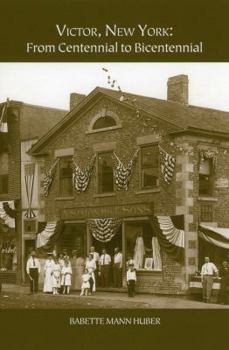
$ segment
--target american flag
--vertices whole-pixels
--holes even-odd
[[[165,182],[168,184],[170,184],[172,180],[173,175],[176,162],[176,161],[175,157],[169,154],[163,149],[160,146],[161,164],[161,172]]]
[[[43,193],[45,197],[47,197],[49,193],[50,188],[52,183],[55,172],[55,169],[59,161],[59,158],[56,158],[53,163],[49,169],[47,170],[46,170],[43,182]]]

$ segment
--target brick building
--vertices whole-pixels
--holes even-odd
[[[0,244],[1,248],[0,255],[1,259],[0,263],[1,275],[2,280],[6,282],[15,282],[17,277],[17,281],[20,282],[23,274],[24,247],[29,245],[29,241],[32,231],[26,236],[27,233],[25,229],[32,225],[28,222],[26,224],[25,210],[28,206],[25,196],[25,189],[24,185],[25,181],[23,171],[25,166],[30,163],[30,158],[26,153],[33,143],[62,118],[66,111],[27,104],[16,101],[9,101],[1,104],[1,117],[0,148]],[[32,207],[36,209],[36,192],[33,198]],[[35,176],[34,186],[36,189],[37,183],[37,179]],[[7,210],[8,207],[13,210]],[[34,230],[34,234],[38,231]],[[35,175],[37,170],[35,168]]]
[[[229,227],[228,205],[229,201],[228,167],[229,153],[229,113],[216,110],[189,105],[188,96],[188,77],[184,75],[168,78],[168,99],[162,100],[97,87],[83,99],[81,95],[75,106],[60,122],[33,145],[29,152],[30,156],[43,161],[52,170],[44,200],[44,222],[64,222],[63,230],[55,242],[55,250],[67,249],[69,253],[75,248],[85,257],[92,244],[99,253],[104,246],[112,256],[114,247],[118,246],[122,251],[125,261],[133,257],[137,262],[138,290],[144,292],[182,294],[187,291],[189,279],[199,268],[207,251],[218,265],[227,255],[228,250],[208,242],[198,235],[198,224],[214,227]],[[177,250],[183,253],[181,259],[177,259]]]

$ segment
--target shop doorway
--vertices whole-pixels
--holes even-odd
[[[109,242],[101,242],[97,240],[92,236],[91,239],[91,245],[95,247],[95,251],[99,253],[100,256],[101,254],[103,249],[106,249],[106,253],[110,255],[111,257],[111,261],[109,273],[109,287],[114,288],[114,279],[113,274],[114,250],[117,246],[119,249],[121,253],[123,244],[122,239],[122,231],[121,226],[119,230],[116,234]],[[99,276],[97,278],[97,283],[98,287],[101,287],[101,282]],[[123,267],[124,265],[124,255],[123,257]]]
[[[80,223],[66,223],[64,229],[64,230],[60,238],[56,248],[58,253],[65,251],[71,258],[72,255],[72,251],[76,250],[79,255],[85,258],[86,256],[86,224]]]
[[[223,261],[225,260],[227,261],[229,256],[229,252],[228,249],[221,248],[211,244],[199,237],[198,246],[199,244],[199,262],[198,266],[200,272],[201,270],[201,268],[205,261],[204,260],[205,257],[209,257],[210,259],[217,267],[218,268],[221,266]]]

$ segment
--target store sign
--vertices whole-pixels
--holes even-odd
[[[229,180],[226,178],[220,178],[216,180],[215,184],[216,188],[228,188],[229,186]]]
[[[137,204],[117,206],[110,207],[112,206],[101,207],[75,208],[61,209],[61,219],[64,220],[85,219],[92,218],[120,217],[127,217],[144,216],[153,215],[154,209],[154,203],[148,203],[146,204]]]

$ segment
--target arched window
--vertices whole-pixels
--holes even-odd
[[[107,128],[116,126],[117,125],[116,122],[113,117],[107,116],[103,116],[96,120],[94,124],[92,129],[95,130]]]

